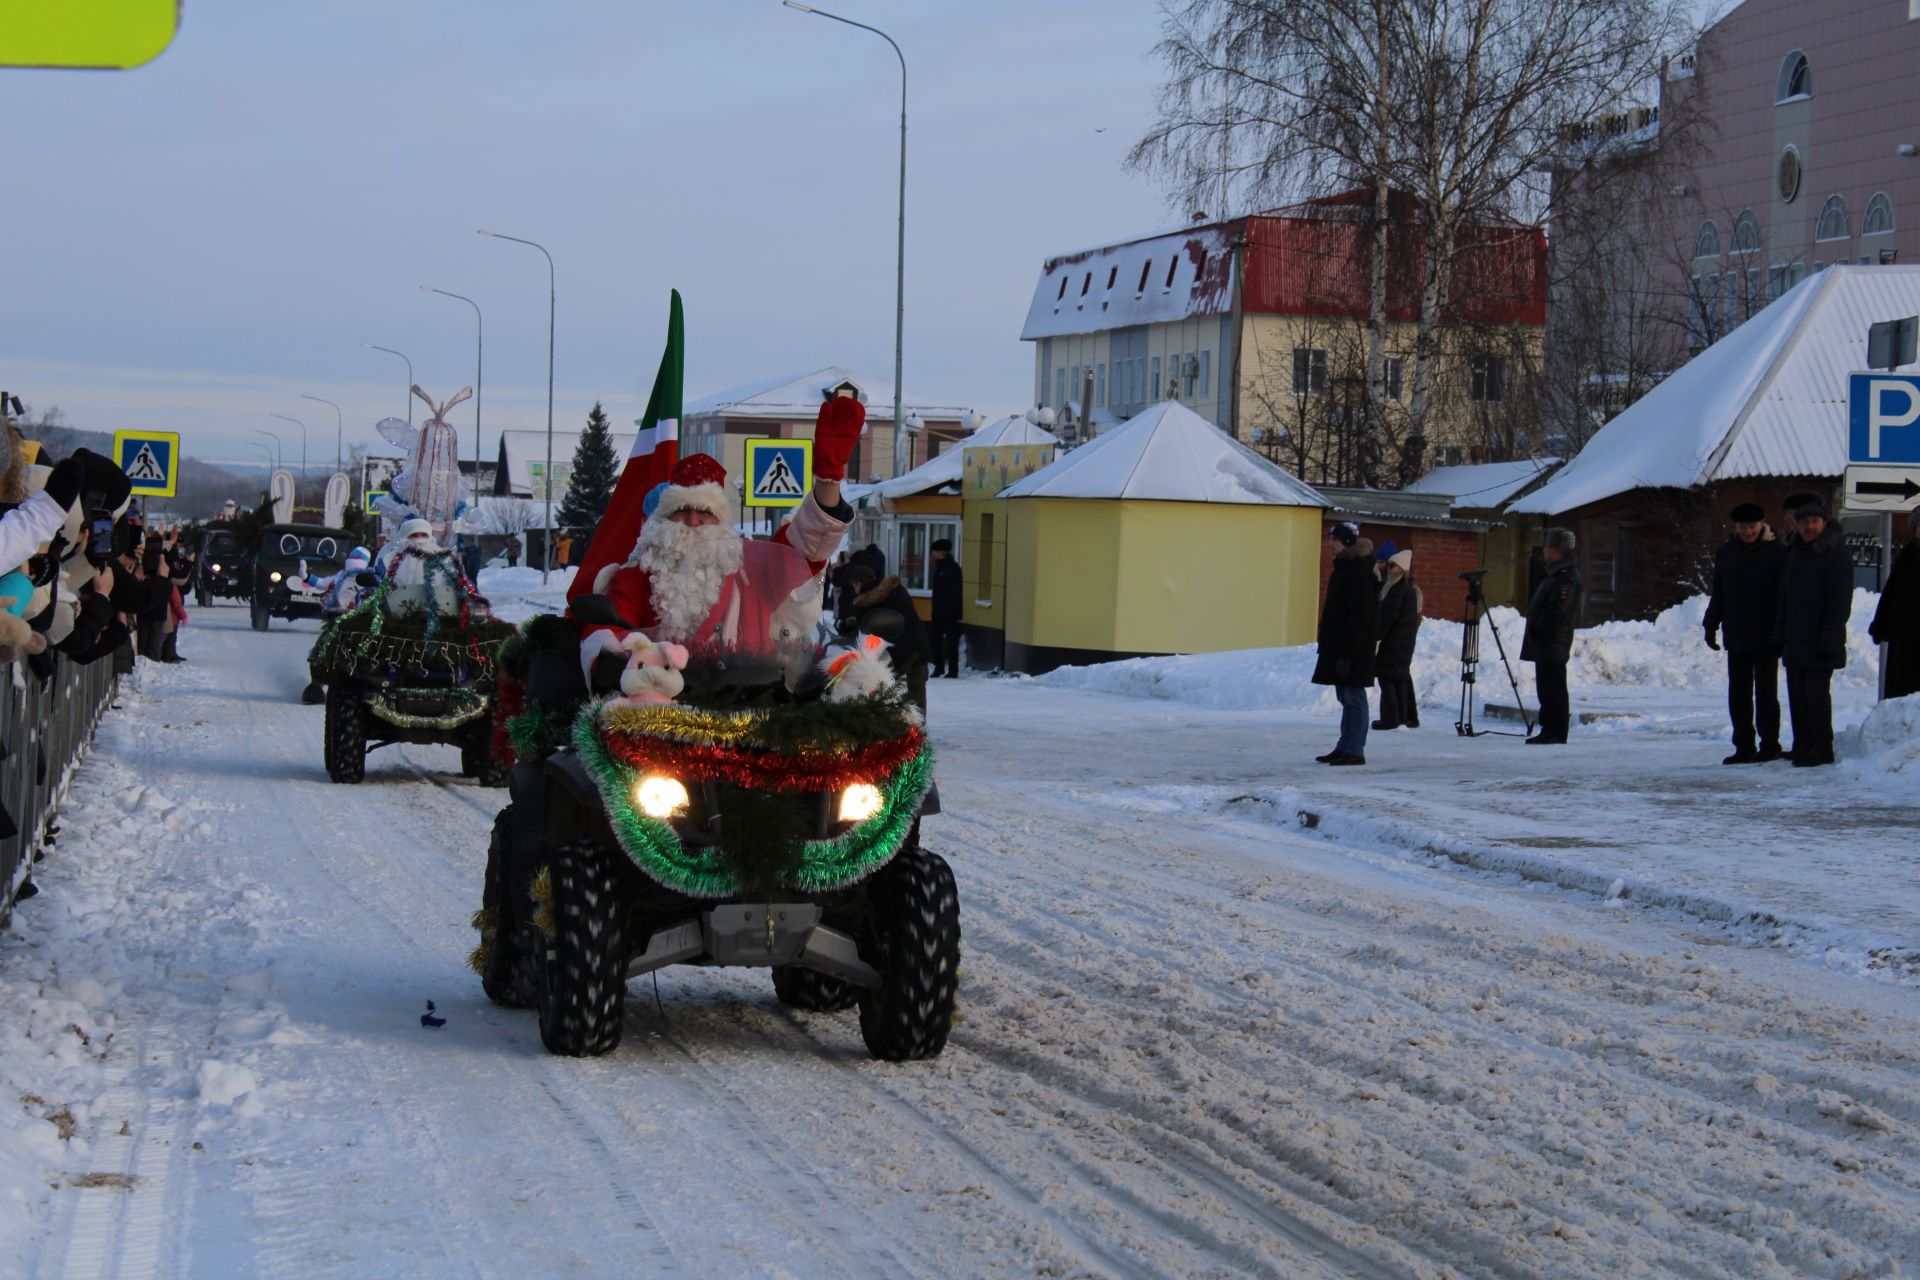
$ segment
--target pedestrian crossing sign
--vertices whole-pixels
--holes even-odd
[[[376,515],[376,504],[378,500],[388,494],[389,490],[385,488],[367,490],[363,496],[363,510],[368,515]]]
[[[745,441],[748,481],[744,501],[745,507],[790,508],[799,505],[812,484],[811,463],[812,441],[774,438],[753,438]]]
[[[180,454],[178,433],[149,431],[116,431],[114,438],[115,460],[132,483],[132,495],[171,497],[176,495]]]

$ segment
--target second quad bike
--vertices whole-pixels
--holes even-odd
[[[862,1036],[873,1057],[898,1061],[937,1056],[947,1041],[956,999],[960,936],[958,894],[949,864],[919,842],[920,817],[938,811],[932,756],[919,716],[888,673],[859,683],[849,667],[884,660],[872,636],[850,653],[826,654],[823,630],[781,625],[808,591],[817,617],[818,580],[801,571],[801,589],[743,617],[773,616],[775,637],[746,637],[732,650],[685,653],[684,686],[674,695],[592,696],[580,666],[578,631],[554,616],[532,620],[510,648],[504,666],[525,681],[512,692],[510,803],[496,820],[476,925],[482,937],[471,961],[496,1004],[537,1009],[542,1042],[553,1054],[604,1055],[620,1043],[627,980],[675,964],[767,968],[778,1000],[795,1009],[830,1012],[858,1008]],[[574,623],[628,629],[605,597],[583,596],[571,607]],[[635,688],[601,661],[593,670],[596,690]],[[658,662],[644,636],[628,651]],[[761,572],[758,582],[796,580]]]
[[[192,588],[196,603],[202,607],[209,607],[215,598],[247,599],[250,593],[251,581],[243,563],[246,553],[233,533],[223,528],[209,528],[202,534],[195,566]]]

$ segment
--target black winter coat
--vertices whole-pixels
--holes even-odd
[[[1364,539],[1335,557],[1318,634],[1318,655],[1311,681],[1316,684],[1367,687],[1373,685],[1378,621],[1377,581],[1373,572],[1371,543]]]
[[[1889,699],[1920,692],[1920,535],[1908,540],[1895,559],[1870,628],[1873,639],[1888,646],[1885,663],[1885,694]]]
[[[1565,558],[1548,567],[1528,606],[1520,660],[1565,665],[1569,662],[1583,586],[1573,559]]]
[[[1725,650],[1745,654],[1769,653],[1773,650],[1775,624],[1778,615],[1781,572],[1788,553],[1785,545],[1765,534],[1750,546],[1734,536],[1716,552],[1711,595],[1703,622],[1708,635],[1720,630]]]
[[[905,660],[897,669],[902,671],[915,659],[931,663],[932,648],[927,631],[910,595],[896,576],[887,576],[853,598],[852,616],[861,622],[875,609],[892,609],[904,619],[905,628],[893,651]]]
[[[1852,604],[1854,568],[1839,525],[1830,523],[1816,539],[1792,542],[1784,563],[1775,640],[1787,668],[1840,670],[1846,664],[1846,630]]]
[[[963,574],[959,565],[949,556],[933,563],[931,602],[931,616],[935,622],[960,622],[963,612]]]
[[[1375,672],[1381,678],[1404,678],[1409,676],[1420,622],[1420,594],[1410,577],[1403,577],[1380,596],[1378,608],[1378,644]]]

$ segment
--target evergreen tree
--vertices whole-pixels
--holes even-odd
[[[618,460],[614,451],[608,419],[600,403],[596,401],[575,451],[567,490],[556,512],[556,524],[570,528],[592,527],[603,518],[618,478]]]

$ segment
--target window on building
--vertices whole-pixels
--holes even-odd
[[[1153,402],[1157,402],[1162,399],[1164,394],[1161,382],[1161,357],[1157,356],[1151,357],[1149,368],[1149,378],[1146,398]]]
[[[1069,276],[1063,272],[1061,279],[1059,289],[1056,298],[1056,302],[1063,300],[1065,291],[1069,282]]]
[[[929,549],[932,542],[943,538],[958,541],[961,536],[959,522],[952,518],[898,517],[895,522],[894,554],[889,563],[911,594],[928,596],[931,592],[931,561]]]
[[[977,539],[972,550],[972,561],[976,604],[988,605],[992,604],[992,583],[991,568],[994,541],[995,517],[993,513],[983,513],[980,519]]]
[[[1710,220],[1702,225],[1697,235],[1693,255],[1694,260],[1720,257],[1720,242],[1716,225]]]
[[[1292,393],[1297,396],[1322,396],[1326,394],[1328,382],[1328,353],[1326,349],[1301,347],[1294,347],[1293,352]]]
[[[1506,386],[1506,357],[1497,355],[1485,354],[1470,357],[1470,399],[1475,402],[1488,403],[1498,403],[1504,401]]]
[[[1089,270],[1084,276],[1080,296],[1085,296],[1088,292],[1090,288],[1091,278],[1091,271]]]
[[[1817,220],[1815,236],[1817,242],[1850,239],[1850,228],[1845,199],[1839,195],[1833,195],[1826,201]]]
[[[1174,280],[1178,265],[1179,259],[1177,252],[1170,262],[1163,287],[1170,288]]]
[[[1150,257],[1143,264],[1136,289],[1136,293],[1143,293],[1146,287],[1152,267],[1152,261]]]
[[[1434,452],[1434,466],[1458,466],[1465,465],[1467,460],[1464,448],[1458,445],[1444,445],[1435,447]]]
[[[1776,102],[1781,103],[1808,96],[1812,93],[1812,83],[1810,65],[1806,55],[1801,50],[1795,50],[1784,59],[1781,65],[1777,81]]]
[[[1195,260],[1193,276],[1193,284],[1197,287],[1207,263],[1207,251],[1201,250]]]
[[[1806,265],[1804,260],[1797,260],[1788,267],[1788,288],[1800,283],[1805,279],[1806,271]]]
[[[1117,279],[1117,264],[1110,268],[1109,278],[1105,286],[1107,290],[1111,291]]]
[[[1107,402],[1107,364],[1103,362],[1095,366],[1095,407],[1104,408]]]
[[[1382,393],[1389,401],[1400,402],[1403,396],[1406,358],[1402,356],[1388,356],[1383,358],[1382,373]]]
[[[1861,236],[1891,234],[1894,229],[1893,208],[1889,197],[1883,192],[1878,192],[1870,199],[1864,214],[1861,227]]]
[[[1198,392],[1203,397],[1211,395],[1210,379],[1211,352],[1203,350],[1199,355],[1199,381]]]
[[[1756,252],[1760,246],[1760,237],[1757,219],[1750,209],[1738,215],[1733,228],[1730,247],[1732,252],[1740,254]]]
[[[1766,300],[1762,287],[1762,274],[1759,268],[1749,268],[1745,273],[1746,295],[1745,302],[1746,314],[1750,317],[1765,305]]]
[[[1055,372],[1054,407],[1059,408],[1064,406],[1066,399],[1066,370],[1058,367]]]

